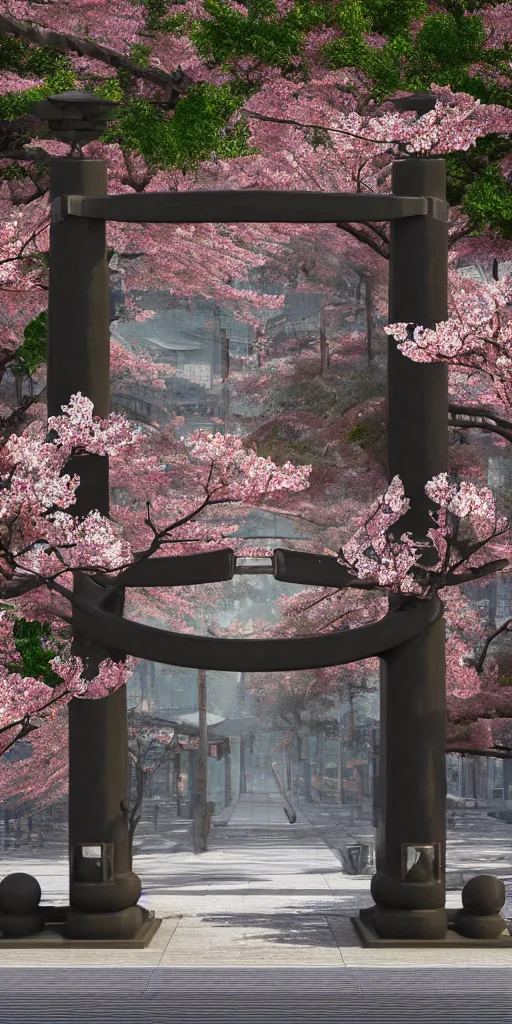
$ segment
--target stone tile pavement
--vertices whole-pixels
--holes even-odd
[[[144,950],[0,950],[0,1024],[65,1024],[100,1022],[210,1021],[292,1021],[410,1022],[512,1024],[512,950],[362,949],[348,916],[371,904],[370,877],[344,875],[339,860],[324,840],[330,828],[338,836],[344,809],[331,810],[327,826],[311,823],[324,812],[302,805],[295,826],[279,818],[276,794],[247,794],[233,810],[226,825],[213,828],[207,854],[195,855],[187,849],[171,853],[152,845],[136,854],[134,867],[144,881],[141,902],[164,920],[150,946]],[[486,846],[504,867],[511,856],[511,827],[487,818],[473,824],[473,844],[463,831],[453,843],[454,863],[481,864]],[[0,875],[20,869],[37,875],[43,890],[43,902],[67,902],[67,858],[15,857],[14,850],[0,859]],[[448,893],[447,906],[460,905],[460,889]]]

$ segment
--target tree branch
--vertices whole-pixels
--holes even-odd
[[[172,108],[176,103],[193,83],[180,67],[172,74],[155,67],[142,68],[134,61],[110,48],[88,39],[83,39],[71,34],[58,32],[38,26],[29,22],[19,20],[0,13],[0,34],[7,33],[40,46],[44,46],[62,53],[74,52],[81,56],[85,56],[102,62],[109,66],[129,71],[134,77],[144,79],[170,91],[167,101]]]
[[[345,135],[365,141],[375,143],[376,140],[361,135],[344,129],[334,128],[322,125],[300,122],[290,118],[281,118],[250,111],[245,108],[241,108],[241,111],[249,117],[268,122],[280,124],[285,124],[303,129],[314,129]],[[388,140],[378,140],[389,145],[396,144],[394,139]]]
[[[449,426],[465,429],[479,429],[497,434],[512,443],[512,423],[488,410],[483,407],[450,404],[448,408],[449,418],[448,422]]]
[[[375,239],[365,234],[359,229],[355,228],[352,223],[342,222],[337,222],[336,227],[347,232],[358,240],[368,245],[379,255],[389,261],[389,251],[385,251],[383,247],[379,246]]]
[[[449,419],[448,425],[464,429],[481,429],[486,432],[492,432],[502,437],[507,440],[512,442],[512,431],[508,432],[495,425],[474,420],[467,422],[461,422],[456,419]]]
[[[443,582],[443,586],[451,586],[471,582],[497,572],[501,571],[509,565],[508,559],[500,559],[486,563],[481,566],[470,568],[464,572],[460,573],[448,572]]]
[[[493,748],[489,750],[483,750],[469,749],[465,747],[456,746],[448,744],[445,749],[445,753],[457,753],[469,756],[479,756],[492,757],[502,759],[512,759],[512,749],[508,748]]]
[[[51,159],[50,154],[40,147],[28,148],[25,149],[0,151],[0,160],[7,159],[18,161],[32,161],[41,160],[48,161]]]
[[[480,673],[483,669],[484,662],[490,645],[501,633],[505,632],[512,621],[512,618],[509,618],[491,634],[487,637],[475,666],[476,671]]]

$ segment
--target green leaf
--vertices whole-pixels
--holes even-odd
[[[473,225],[480,230],[486,226],[499,231],[504,238],[512,239],[512,189],[503,177],[497,165],[491,163],[480,175],[474,183],[466,190],[462,206],[463,211],[470,217]]]
[[[53,94],[76,88],[76,78],[74,72],[69,71],[64,68],[49,75],[43,85],[20,91],[9,91],[0,96],[0,118],[7,120],[15,119],[31,112],[32,104]]]
[[[50,662],[63,646],[56,640],[51,648],[43,646],[42,640],[51,640],[51,631],[49,625],[38,620],[27,620],[23,618],[16,618],[13,633],[16,649],[20,657],[17,661],[10,662],[7,666],[12,672],[18,672],[23,676],[39,679],[52,688],[58,687],[63,680],[51,667]]]
[[[137,43],[131,45],[129,53],[131,60],[141,68],[149,66],[149,59],[151,55],[151,47],[144,44]]]
[[[211,20],[196,21],[192,24],[189,35],[199,55],[206,61],[229,66],[232,61],[246,57],[253,57],[268,65],[281,68],[288,65],[291,59],[300,57],[304,33],[288,19],[265,20],[256,7],[252,14],[250,7],[246,16],[229,8],[222,0],[204,0],[204,10],[212,16]]]
[[[24,341],[18,348],[16,352],[16,358],[11,365],[12,373],[30,376],[46,361],[46,346],[48,317],[47,310],[43,311],[27,324],[24,330]]]
[[[241,121],[231,131],[226,131],[226,124],[243,102],[245,97],[238,83],[217,86],[199,84],[191,88],[187,95],[179,100],[171,117],[141,99],[130,100],[120,110],[116,121],[111,124],[102,137],[102,142],[118,142],[123,148],[141,153],[150,166],[163,169],[175,167],[185,171],[194,168],[202,160],[210,159],[214,151],[221,160],[253,152],[248,148],[249,128]]]

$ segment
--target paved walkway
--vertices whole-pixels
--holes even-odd
[[[144,950],[0,950],[0,1024],[100,1024],[151,1024],[162,1021],[228,1021],[313,1021],[397,1024],[405,1021],[444,1024],[512,1024],[512,950],[362,949],[348,916],[371,904],[370,876],[347,876],[312,819],[330,814],[327,829],[333,828],[333,812],[302,805],[299,820],[292,826],[278,812],[278,796],[271,792],[244,796],[234,808],[226,825],[213,828],[207,853],[197,856],[187,850],[171,853],[152,847],[136,854],[134,867],[145,883],[141,902],[164,920],[150,947]],[[44,902],[67,902],[67,858],[16,857],[11,853],[0,860],[0,876],[17,869],[34,873],[41,881]],[[510,826],[486,818],[498,844],[500,835],[510,857]],[[460,906],[460,890],[448,893],[447,906]]]
[[[260,828],[275,826],[289,828],[289,822],[284,809],[284,802],[279,793],[259,793],[242,795],[232,810],[225,816],[221,816],[219,822],[225,820],[230,827],[245,827],[256,826]],[[297,816],[297,823],[308,826],[308,820],[298,809]]]

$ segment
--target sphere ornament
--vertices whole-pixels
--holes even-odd
[[[25,937],[39,933],[44,929],[45,920],[43,911],[39,906],[41,895],[41,888],[36,878],[26,873],[20,872],[7,875],[0,883],[0,932],[3,938],[15,939]]]
[[[502,880],[492,875],[482,874],[474,877],[467,882],[462,891],[462,901],[464,909],[471,914],[481,916],[498,914],[504,905],[506,897],[505,885]]]
[[[27,914],[34,912],[38,906],[41,898],[41,887],[36,878],[27,873],[20,872],[10,874],[4,877],[0,884],[0,911],[4,913]]]

